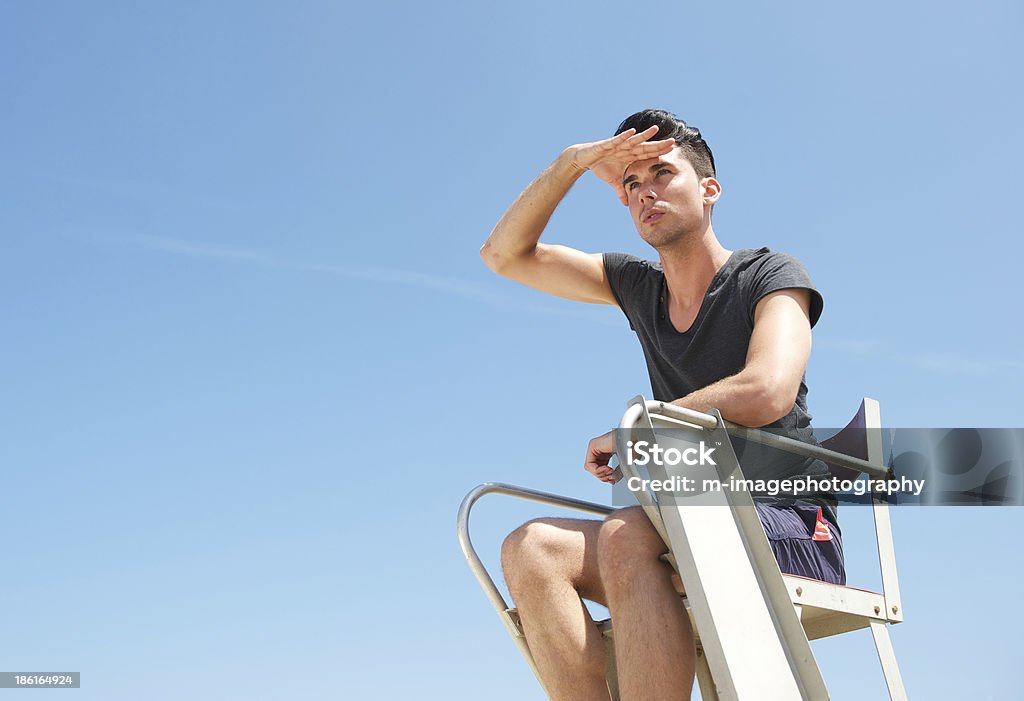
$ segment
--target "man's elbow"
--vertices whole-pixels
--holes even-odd
[[[489,240],[480,248],[480,256],[488,267],[495,273],[507,277],[514,277],[516,270],[529,259],[530,253],[516,253],[499,249]]]
[[[480,249],[480,256],[488,267],[494,272],[500,275],[507,275],[509,266],[515,257],[511,255],[506,251],[503,251],[490,240],[489,238]]]
[[[772,378],[763,378],[757,382],[753,404],[756,408],[750,419],[750,426],[756,428],[775,423],[790,413],[795,405],[797,390],[787,383],[777,381]]]
[[[492,271],[497,272],[499,267],[498,258],[489,240],[484,243],[479,252],[480,257],[484,262]]]
[[[498,274],[503,274],[503,271],[507,264],[507,257],[500,254],[490,240],[484,243],[480,250],[480,256],[489,269]]]

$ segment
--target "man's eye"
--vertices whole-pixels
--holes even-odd
[[[638,187],[638,182],[634,181],[628,183],[626,187],[627,190],[631,191]]]
[[[670,169],[664,168],[657,171],[657,175],[660,175],[664,173],[671,173]]]

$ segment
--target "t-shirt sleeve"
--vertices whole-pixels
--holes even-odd
[[[603,254],[603,261],[609,285],[618,305],[629,321],[631,328],[635,328],[633,322],[633,316],[637,294],[643,277],[647,270],[646,262],[642,259],[629,254],[613,252]]]
[[[747,292],[749,301],[748,312],[751,325],[753,325],[754,314],[757,303],[768,294],[783,289],[806,289],[810,291],[810,322],[811,328],[816,324],[823,310],[823,298],[816,288],[803,264],[797,259],[787,254],[773,252],[764,257],[755,268],[749,280]]]

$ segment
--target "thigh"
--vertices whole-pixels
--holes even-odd
[[[645,577],[655,576],[670,579],[676,590],[682,593],[682,584],[668,560],[661,559],[669,553],[669,549],[641,506],[618,509],[607,517],[601,531],[598,560],[602,573],[602,580],[606,588],[630,587],[630,582],[640,573]]]
[[[614,537],[618,536],[627,552],[643,558],[658,557],[669,552],[668,547],[641,506],[633,506],[619,509],[613,512],[606,517],[602,534],[603,546]]]

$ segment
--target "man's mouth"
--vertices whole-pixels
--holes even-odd
[[[642,215],[641,219],[642,223],[651,223],[659,219],[664,216],[664,212],[660,210],[656,209],[650,209]]]

